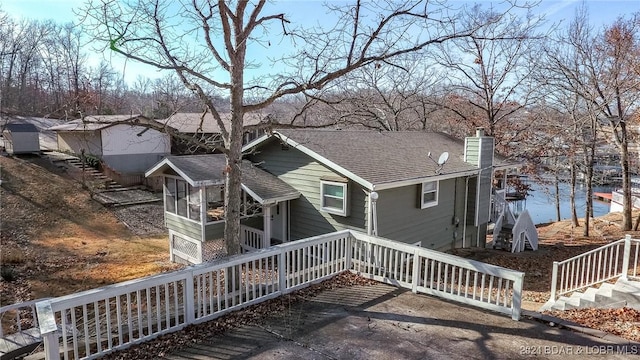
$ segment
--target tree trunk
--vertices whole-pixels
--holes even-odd
[[[577,227],[579,224],[576,208],[576,193],[577,173],[576,169],[575,158],[572,157],[571,165],[570,178],[570,203],[571,217],[572,225]]]
[[[629,159],[628,149],[626,135],[626,130],[623,134],[623,138],[621,144],[621,157],[620,161],[622,169],[622,179],[623,201],[623,209],[622,230],[627,231],[632,230],[632,210],[630,178]]]
[[[560,221],[561,219],[560,198],[560,196],[559,191],[560,193],[559,184],[559,180],[557,172],[555,174],[554,184],[555,190],[555,197],[556,217],[556,221]]]

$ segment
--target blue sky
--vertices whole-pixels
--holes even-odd
[[[51,19],[60,23],[70,22],[77,19],[72,10],[84,4],[84,0],[1,0],[0,8],[14,18],[44,19]],[[590,17],[594,26],[598,27],[612,22],[618,17],[640,11],[640,0],[586,0],[590,13]],[[281,11],[285,12],[294,24],[304,20],[308,22],[312,20],[321,21],[323,14],[320,10],[321,0],[286,0],[277,2],[275,6],[282,7]],[[576,8],[581,4],[583,0],[542,0],[534,12],[545,14],[548,21],[552,23],[562,22],[568,23],[573,16]],[[126,63],[117,55],[106,53],[101,56],[93,56],[90,65],[96,66],[102,57],[110,62],[115,69],[124,72],[127,82],[132,83],[138,74],[142,74],[148,77],[153,78],[158,76],[155,70],[147,66],[130,62]],[[453,3],[463,4],[464,0],[454,0]]]

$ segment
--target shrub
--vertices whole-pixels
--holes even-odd
[[[4,265],[0,265],[0,275],[2,279],[8,282],[11,282],[17,279],[17,274],[14,268],[9,266]]]

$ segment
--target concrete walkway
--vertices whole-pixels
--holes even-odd
[[[633,355],[640,355],[640,344],[595,331],[589,333],[548,325],[548,320],[558,323],[558,319],[535,320],[529,317],[538,313],[530,313],[520,321],[512,321],[510,317],[469,307],[385,285],[381,284],[373,286],[360,286],[326,291],[301,304],[292,306],[284,315],[271,316],[262,326],[245,326],[211,338],[207,341],[164,356],[169,359],[180,360],[211,359],[423,359],[518,359],[522,358],[577,359],[593,358],[612,359],[628,359]]]

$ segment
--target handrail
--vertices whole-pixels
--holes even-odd
[[[565,260],[559,262],[555,261],[553,265],[550,297],[549,301],[555,301],[559,296],[612,280],[620,278],[638,277],[638,261],[640,257],[640,239],[632,239],[630,235],[626,235],[624,239],[621,239]],[[633,266],[630,273],[630,264]],[[631,251],[634,246],[636,251]]]
[[[178,331],[188,325],[211,320],[229,312],[276,297],[329,278],[346,270],[387,283],[424,293],[508,314],[517,321],[520,315],[523,273],[435,251],[372,236],[349,230],[332,233],[296,241],[189,267],[178,271],[125,282],[44,301],[37,302],[38,315],[42,320],[39,327],[44,338],[46,360],[58,360],[61,354],[66,358],[94,358],[172,332]]]

